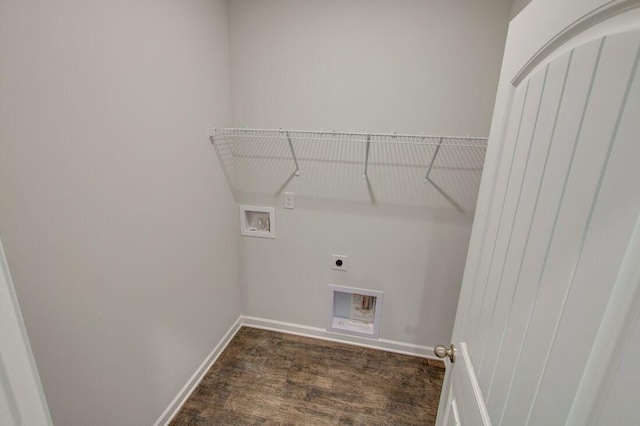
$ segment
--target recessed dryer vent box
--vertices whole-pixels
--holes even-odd
[[[241,205],[240,208],[240,213],[241,235],[247,236],[269,238],[275,238],[275,209],[272,207],[264,207]]]
[[[329,287],[329,315],[328,330],[339,333],[377,339],[379,334],[380,321],[382,308],[383,292],[378,291],[339,286],[330,284]]]

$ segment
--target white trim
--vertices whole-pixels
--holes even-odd
[[[279,332],[329,341],[343,343],[361,347],[381,350],[395,353],[439,360],[433,353],[433,347],[424,346],[384,339],[380,339],[374,340],[367,338],[345,335],[331,332],[321,328],[302,325],[279,321],[247,316],[242,315],[239,320],[243,326]]]
[[[569,41],[582,33],[611,18],[640,6],[640,0],[614,0],[595,9],[586,15],[573,22],[564,28],[536,52],[522,67],[516,74],[511,83],[516,86],[544,61],[553,55],[552,53]]]
[[[457,426],[461,425],[461,423],[459,413],[457,406],[457,404],[455,398],[451,400],[451,413],[453,414],[455,425]]]
[[[230,328],[211,352],[193,374],[164,411],[156,421],[153,426],[167,425],[175,416],[191,394],[196,388],[210,368],[218,358],[241,327],[241,317],[239,317]]]
[[[490,418],[480,386],[472,363],[469,355],[467,346],[465,342],[460,342],[460,349],[462,354],[462,358],[465,364],[472,388],[476,401],[478,409],[483,421],[483,424],[489,426],[492,424]]]

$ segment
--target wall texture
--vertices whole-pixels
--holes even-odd
[[[230,124],[230,106],[226,2],[209,0],[177,1],[86,1],[72,0],[27,2],[8,0],[0,4],[0,228],[14,282],[55,425],[146,425],[153,423],[239,315],[237,247],[237,212],[207,137],[207,123]]]
[[[482,2],[454,1],[365,1],[233,0],[229,2],[231,71],[234,127],[246,127],[341,130],[487,136],[511,5],[510,1]],[[362,179],[361,165],[344,164],[349,159],[336,152],[322,155],[340,157],[342,162],[314,161],[312,151],[301,163],[302,174],[279,189],[296,192],[296,210],[283,210],[279,191],[262,191],[269,195],[241,194],[238,200],[245,204],[276,205],[277,239],[241,238],[241,279],[245,314],[323,328],[327,326],[327,285],[331,283],[385,291],[380,338],[428,346],[449,342],[471,226],[471,215],[460,214],[429,186],[422,185],[420,177],[407,179],[417,171],[399,167],[384,176],[371,172],[370,189]],[[349,255],[348,272],[330,271],[330,253]],[[254,169],[270,182],[275,174],[265,169]]]

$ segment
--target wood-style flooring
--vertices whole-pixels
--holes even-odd
[[[443,363],[437,361],[309,338],[251,328],[243,327],[238,332],[172,421],[171,426],[198,425],[423,425],[434,424],[444,373]]]

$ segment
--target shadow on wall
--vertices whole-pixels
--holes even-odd
[[[469,233],[463,233],[464,237],[460,238],[441,238],[436,241],[429,239],[428,244],[424,258],[424,262],[421,266],[427,279],[420,285],[416,287],[415,297],[419,300],[417,322],[413,325],[406,326],[406,333],[415,336],[416,342],[422,336],[437,336],[442,335],[442,324],[450,324],[451,328],[446,331],[451,334],[455,320],[456,310],[466,258],[466,243],[461,244],[461,240],[466,242],[469,238]],[[450,342],[450,334],[441,341]],[[441,253],[447,253],[446,260],[442,257]],[[444,285],[430,285],[434,283],[447,283]],[[429,344],[441,344],[433,341]],[[453,274],[452,271],[459,271]],[[435,299],[438,303],[434,304]],[[437,222],[434,226],[438,226]]]
[[[236,195],[259,194],[278,197],[282,191],[292,191],[299,197],[363,204],[407,206],[471,216],[475,207],[486,149],[486,140],[481,138],[426,137],[422,136],[294,132],[267,130],[220,129],[212,139],[228,180]],[[300,172],[297,177],[293,152]]]

